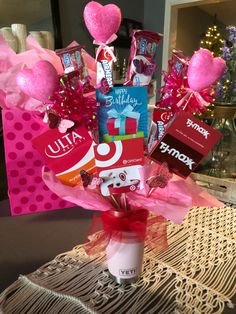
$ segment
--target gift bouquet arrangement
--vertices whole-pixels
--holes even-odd
[[[148,232],[146,228],[151,220],[147,218],[151,211],[157,218],[152,221],[163,224],[166,219],[180,224],[189,209],[195,205],[216,206],[220,203],[198,187],[188,176],[219,139],[221,134],[196,118],[193,114],[203,112],[214,98],[214,84],[221,76],[225,69],[225,61],[220,58],[214,58],[207,49],[197,50],[190,60],[180,52],[174,51],[170,61],[168,72],[164,74],[164,85],[161,90],[161,99],[153,113],[152,122],[148,121],[148,87],[156,69],[156,52],[162,35],[151,31],[135,30],[133,34],[126,80],[123,86],[114,86],[112,75],[112,68],[115,61],[114,50],[110,44],[114,41],[121,21],[121,13],[119,8],[112,4],[104,6],[92,1],[87,4],[84,11],[85,23],[97,46],[95,59],[88,55],[82,46],[74,42],[68,47],[55,52],[41,48],[29,37],[28,42],[29,50],[17,55],[0,39],[1,53],[6,58],[0,65],[0,93],[5,134],[5,144],[10,200],[13,215],[25,213],[22,208],[28,208],[28,212],[36,212],[40,206],[43,211],[76,204],[86,209],[101,211],[104,232],[97,242],[87,246],[88,251],[97,251],[100,243],[105,241],[108,257],[108,266],[112,275],[122,280],[129,280],[140,275],[142,267],[143,242]]]

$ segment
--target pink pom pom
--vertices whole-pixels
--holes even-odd
[[[121,22],[121,12],[119,7],[113,4],[110,4],[103,6],[97,2],[91,1],[85,6],[84,13],[84,20],[89,32],[94,39],[98,42],[106,43],[113,34],[117,33]]]
[[[226,67],[226,63],[223,59],[218,57],[214,58],[212,54],[209,50],[205,49],[201,49],[196,51],[190,60],[187,75],[188,79],[188,83],[191,89],[196,91],[200,91],[208,87],[212,84],[220,79]]]
[[[24,69],[19,72],[16,77],[17,84],[24,93],[33,98],[39,100],[43,102],[47,102],[49,98],[57,88],[59,83],[58,79],[58,75],[56,70],[53,65],[49,61],[41,60],[36,63],[32,69]]]

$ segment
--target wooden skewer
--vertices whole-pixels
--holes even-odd
[[[123,193],[121,195],[121,199],[122,209],[123,207],[126,212],[127,210],[127,202],[126,195],[127,194]]]
[[[116,208],[120,210],[120,205],[117,201],[113,195],[110,195],[111,200],[113,204]]]

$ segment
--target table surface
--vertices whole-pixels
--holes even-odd
[[[10,214],[9,202],[6,200],[0,202],[0,292],[17,279],[20,274],[27,274],[33,271],[48,261],[52,259],[58,254],[69,250],[79,243],[83,243],[87,241],[87,230],[94,212],[85,210],[78,207],[63,209],[52,211],[12,217]]]
[[[169,246],[167,250],[157,253],[147,244],[145,248],[144,267],[143,277],[136,283],[128,286],[118,285],[109,277],[103,253],[94,257],[89,257],[85,254],[83,245],[76,246],[73,250],[58,256],[29,275],[21,277],[2,293],[0,301],[4,313],[28,313],[78,313],[131,314],[162,313],[234,313],[236,309],[232,309],[234,301],[233,296],[235,292],[236,220],[236,213],[235,208],[224,207],[220,208],[206,208],[196,207],[191,209],[182,226],[168,223],[168,232]],[[59,230],[65,235],[68,229],[61,226]],[[44,254],[41,248],[38,254]],[[45,218],[40,221],[45,222]],[[45,245],[47,236],[44,240]]]

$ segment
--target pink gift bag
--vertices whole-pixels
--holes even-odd
[[[12,215],[18,215],[46,211],[76,206],[75,205],[60,198],[55,194],[49,190],[42,180],[42,167],[44,164],[40,154],[32,147],[32,138],[42,133],[48,127],[33,113],[22,111],[17,109],[11,110],[4,109],[2,113],[5,153],[8,182],[8,193],[10,202],[11,212]]]

